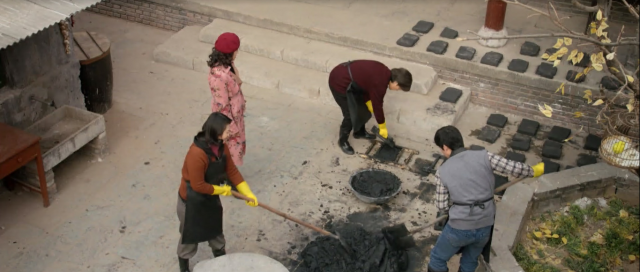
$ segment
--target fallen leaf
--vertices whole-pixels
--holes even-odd
[[[593,68],[594,67],[589,66],[587,67],[583,70],[583,72],[586,76]]]
[[[619,215],[620,213],[620,218],[628,218],[629,215],[627,211],[623,210],[620,210]]]
[[[579,118],[583,116],[583,113],[581,112],[574,112],[574,117]]]
[[[605,63],[605,59],[603,55],[603,52],[599,52],[596,56],[596,57],[598,61],[598,63]]]
[[[590,57],[591,63],[594,64],[598,63],[597,56],[595,53],[593,54],[591,54]]]
[[[607,53],[606,59],[609,60],[613,60],[615,56],[615,52],[613,52],[608,54]]]
[[[572,39],[567,37],[564,37],[564,44],[568,46],[572,44]]]
[[[592,67],[597,71],[602,71],[603,67],[603,65],[601,64],[592,64]]]
[[[559,235],[558,234],[554,234],[553,233],[552,238],[557,238],[555,239],[559,238]]]
[[[590,90],[586,90],[584,91],[585,95],[586,96],[592,96],[592,91]]]
[[[545,109],[551,112],[553,112],[553,108],[552,108],[548,105],[545,103],[544,105]]]
[[[563,56],[568,52],[568,48],[567,47],[563,47],[561,48],[555,53],[558,54],[558,57],[562,57]]]
[[[535,237],[540,238],[542,237],[542,232],[536,232],[534,231],[533,233]]]
[[[558,49],[563,45],[563,39],[559,38],[558,37],[556,44],[552,47]]]
[[[583,249],[579,251],[581,252],[580,253],[584,255],[585,255],[589,252],[587,250]]]
[[[620,72],[619,71],[618,69],[614,67],[610,67],[610,70],[616,73]]]
[[[547,60],[550,56],[548,53],[544,53],[541,57],[543,60]]]
[[[627,104],[626,106],[629,112],[632,112],[634,109],[634,105],[631,103]]]
[[[576,80],[577,80],[584,75],[582,72],[578,72],[580,73],[576,74],[575,79]]]
[[[600,9],[597,11],[596,18],[598,21],[602,20],[603,15],[601,10]]]
[[[633,83],[635,79],[631,76],[629,75],[626,76],[628,82],[631,83]]]
[[[552,236],[548,234],[544,235],[546,238],[552,238]]]
[[[546,235],[550,235],[551,233],[551,231],[547,229],[543,230],[543,231]]]
[[[604,244],[604,240],[603,236],[599,233],[595,233],[589,240],[590,241],[601,245]]]
[[[561,62],[561,60],[557,60],[557,58],[554,62],[553,67],[557,67]]]
[[[633,255],[630,255],[628,256],[630,263],[634,263],[636,259],[637,258]]]
[[[596,106],[603,104],[605,102],[601,99],[599,99],[591,105]]]
[[[573,138],[575,136],[571,136],[569,137],[564,140],[563,141],[563,142],[567,142]],[[556,238],[558,237],[553,237]]]
[[[634,236],[632,235],[628,235],[624,237],[629,240],[633,240]]]
[[[567,244],[568,240],[567,242],[567,238],[563,237],[562,236],[562,240],[563,244]]]
[[[538,105],[539,107],[540,112],[541,112],[547,117],[551,117],[552,115],[552,111],[547,109],[540,105]]]
[[[548,61],[553,61],[557,60],[558,56],[556,51],[556,54],[551,55],[547,60]]]
[[[577,61],[578,62],[582,61],[582,58],[583,60],[585,54],[583,52],[579,52],[576,57]]]
[[[571,59],[575,58],[578,54],[579,53],[577,49],[573,49],[575,50],[572,50],[568,58]]]
[[[564,88],[565,84],[564,82],[562,83],[561,84],[556,90],[554,93],[556,93],[560,91],[560,90]]]

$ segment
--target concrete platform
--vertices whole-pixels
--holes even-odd
[[[310,69],[328,73],[336,66],[349,60],[370,59],[379,61],[391,68],[405,67],[412,73],[414,80],[411,92],[427,94],[436,81],[437,77],[435,70],[429,66],[407,61],[383,56],[329,43],[312,40],[284,33],[221,19],[215,19],[212,23],[202,29],[199,36],[200,41],[212,45],[220,34],[226,32],[235,32],[241,39],[241,51]]]
[[[288,272],[287,268],[277,261],[266,256],[253,253],[232,253],[224,256],[200,262],[194,267],[193,272],[234,272],[257,271],[280,272]]]

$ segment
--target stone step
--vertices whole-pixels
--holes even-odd
[[[428,66],[379,55],[333,44],[308,39],[284,33],[221,19],[215,19],[212,23],[202,29],[199,36],[200,41],[209,44],[214,44],[218,36],[225,32],[234,32],[241,38],[241,51],[268,58],[323,72],[329,72],[336,66],[349,60],[368,59],[380,61],[390,68],[401,67],[407,69],[412,73],[414,81],[411,91],[426,95],[438,78],[434,69]]]

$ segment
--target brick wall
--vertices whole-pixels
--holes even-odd
[[[152,26],[174,31],[178,31],[184,27],[190,25],[206,25],[213,21],[213,17],[173,7],[166,6],[149,1],[139,0],[104,0],[90,9],[90,11],[109,16],[128,20]]]

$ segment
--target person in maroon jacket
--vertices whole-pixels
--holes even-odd
[[[390,69],[380,62],[371,60],[357,60],[341,64],[337,66],[330,72],[329,79],[329,86],[335,100],[342,111],[343,119],[340,129],[339,136],[339,143],[340,147],[344,153],[351,155],[355,153],[352,147],[348,141],[349,135],[353,129],[355,139],[375,139],[376,136],[367,132],[364,125],[368,120],[359,120],[355,129],[351,118],[347,95],[347,89],[350,85],[354,92],[359,94],[362,99],[360,101],[365,104],[369,111],[374,114],[376,120],[379,125],[379,133],[382,137],[387,138],[388,134],[383,108],[383,102],[387,89],[394,90],[402,90],[406,92],[410,91],[412,83],[412,74],[407,70],[403,68],[398,68]]]

